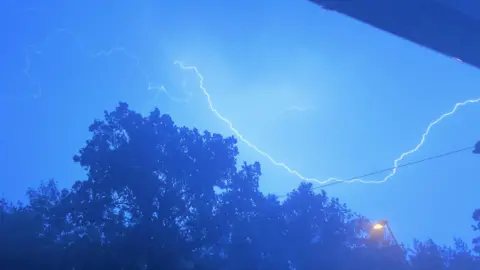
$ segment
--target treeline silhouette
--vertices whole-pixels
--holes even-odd
[[[28,204],[1,202],[0,251],[0,270],[36,270],[155,269],[310,270],[316,269],[333,270],[480,270],[480,239],[473,240],[474,250],[470,250],[464,242],[456,239],[454,247],[438,246],[433,241],[417,242],[410,251],[372,232],[372,225],[369,220],[353,212],[335,198],[328,197],[325,192],[314,193],[311,184],[303,183],[281,200],[274,195],[266,195],[259,191],[260,164],[237,163],[238,151],[235,138],[176,126],[170,117],[155,110],[145,117],[129,109],[127,103],[121,103],[113,112],[105,112],[104,120],[97,120],[88,128],[92,135],[73,160],[86,170],[87,179],[75,182],[69,189],[60,189],[53,180],[43,182],[37,189],[28,189]],[[480,229],[480,209],[473,214],[476,231]]]

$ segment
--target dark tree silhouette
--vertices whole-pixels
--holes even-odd
[[[44,182],[37,188],[27,190],[28,202],[14,204],[0,199],[0,269],[10,270],[35,269],[69,270],[122,269],[162,269],[303,270],[318,269],[341,270],[444,270],[480,270],[479,257],[469,250],[464,242],[457,240],[452,248],[438,246],[432,241],[416,242],[413,251],[407,254],[405,248],[371,233],[372,224],[365,218],[354,213],[337,199],[328,197],[325,192],[315,193],[311,184],[303,183],[282,200],[273,195],[266,195],[259,191],[260,163],[237,165],[238,151],[235,138],[176,126],[170,117],[155,110],[145,117],[129,109],[127,104],[121,103],[113,112],[105,112],[104,119],[95,121],[90,127],[91,137],[73,160],[86,170],[87,179],[75,182],[69,189],[60,189],[54,180]],[[475,230],[480,230],[480,209],[474,213]],[[480,253],[480,239],[474,239],[475,251]]]
[[[473,225],[473,229],[476,231],[480,231],[480,209],[476,209],[473,214],[473,218],[476,223],[476,225]],[[474,248],[475,251],[480,254],[480,236],[473,240]]]

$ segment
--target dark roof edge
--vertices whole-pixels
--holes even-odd
[[[403,38],[446,55],[453,58],[459,59],[480,69],[480,23],[454,8],[433,0],[313,0],[309,0],[328,10],[332,10],[356,19],[382,30]]]

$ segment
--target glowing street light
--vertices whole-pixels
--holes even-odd
[[[384,230],[385,228],[388,230],[384,231],[385,234],[388,233],[390,239],[393,240],[394,244],[398,246],[398,243],[391,229],[386,220],[382,220],[380,221],[379,221],[372,226],[372,229],[376,231]]]
[[[381,220],[377,222],[371,227],[375,230],[381,230],[388,226],[388,222],[385,220]]]
[[[373,224],[371,234],[375,235],[377,231],[383,233],[384,240],[393,242],[394,246],[403,252],[402,258],[402,263],[407,265],[409,264],[405,257],[406,252],[403,246],[399,245],[395,237],[392,232],[391,228],[386,220],[382,220]]]

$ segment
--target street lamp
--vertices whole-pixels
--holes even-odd
[[[388,226],[388,221],[384,220],[380,220],[382,221],[379,221],[372,226],[372,229],[376,231],[384,231],[384,236],[386,239],[390,239],[392,240],[394,244],[398,246],[398,243],[389,225]],[[388,233],[388,238],[387,236]],[[386,227],[386,231],[385,229]]]
[[[382,220],[377,222],[372,225],[372,231],[384,232],[383,233],[384,237],[384,239],[388,241],[392,241],[396,249],[397,247],[400,252],[400,249],[403,253],[401,257],[402,257],[402,264],[406,264],[408,265],[409,263],[405,257],[406,253],[406,252],[402,245],[401,247],[398,243],[388,223],[388,221],[384,220]]]

